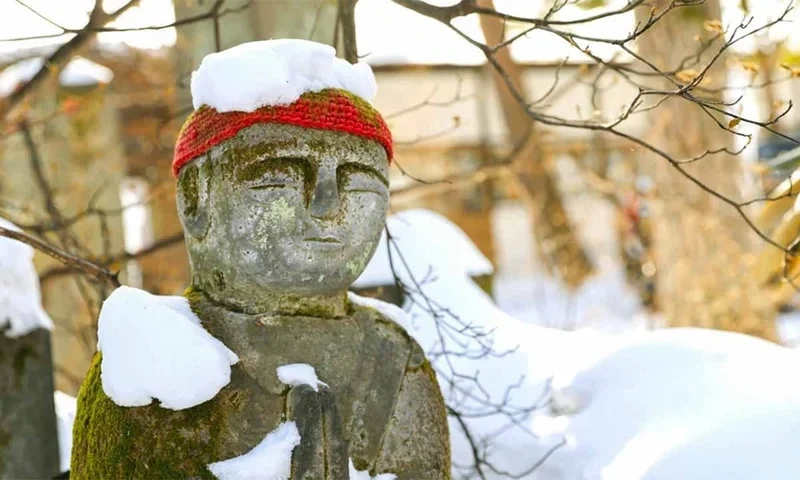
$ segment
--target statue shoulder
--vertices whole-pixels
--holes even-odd
[[[352,292],[348,292],[348,298],[355,317],[366,316],[372,319],[384,330],[388,330],[396,332],[400,334],[413,344],[419,347],[419,344],[413,336],[409,327],[406,312],[401,308],[393,304],[374,298],[360,296]]]
[[[226,410],[224,400],[216,398],[195,407],[179,411],[165,409],[155,404],[142,407],[122,407],[115,404],[103,391],[101,365],[102,356],[97,352],[78,395],[78,405],[73,431],[73,446],[71,466],[71,479],[123,478],[214,478],[206,468],[207,464],[218,460],[219,438],[224,422]]]

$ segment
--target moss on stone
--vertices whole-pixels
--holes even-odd
[[[0,428],[0,452],[5,451],[8,446],[10,442],[12,437],[10,433]],[[6,466],[6,461],[3,455],[0,455],[0,476],[3,476]]]
[[[183,214],[189,216],[194,216],[197,212],[199,203],[198,186],[198,168],[195,164],[191,164],[184,167],[178,180],[179,191],[183,199]]]
[[[23,377],[24,377],[26,361],[28,357],[38,358],[36,352],[30,345],[23,345],[16,353],[13,359],[13,365],[15,384],[17,388],[21,387]]]
[[[207,464],[219,460],[219,448],[220,430],[223,426],[230,395],[220,394],[213,399],[195,407],[180,411],[164,409],[157,405],[127,408],[116,405],[103,391],[101,381],[101,354],[97,353],[78,396],[78,408],[74,425],[71,475],[72,479],[150,478],[157,479],[214,478],[206,468]]]

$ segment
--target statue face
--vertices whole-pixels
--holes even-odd
[[[185,230],[193,271],[193,282],[203,289],[234,298],[256,288],[296,294],[326,294],[344,290],[359,276],[374,253],[386,218],[388,206],[388,164],[385,149],[376,142],[340,132],[305,129],[282,124],[264,124],[249,127],[183,168],[178,179],[178,207]]]

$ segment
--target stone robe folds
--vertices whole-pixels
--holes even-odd
[[[450,456],[445,405],[431,367],[419,345],[401,327],[370,308],[349,304],[346,316],[335,318],[296,316],[259,316],[233,312],[212,304],[201,293],[188,293],[193,310],[198,314],[205,328],[239,355],[240,362],[232,367],[231,381],[214,399],[184,411],[166,410],[155,404],[131,408],[116,406],[102,391],[99,353],[79,394],[75,427],[71,479],[213,478],[206,465],[246,454],[284,421],[295,420],[301,436],[301,444],[292,451],[292,479],[348,480],[348,457],[358,470],[396,474],[399,480],[433,480],[450,478]],[[321,381],[330,385],[316,393],[308,386],[289,387],[277,380],[277,366],[301,362],[314,366]]]

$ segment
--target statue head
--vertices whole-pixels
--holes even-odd
[[[252,295],[335,295],[343,293],[365,268],[377,247],[388,211],[388,169],[392,151],[390,134],[379,114],[364,100],[339,88],[304,93],[291,104],[261,107],[251,112],[234,111],[222,112],[203,105],[188,119],[178,139],[173,169],[177,179],[178,207],[192,267],[193,284],[216,299],[236,306]]]

